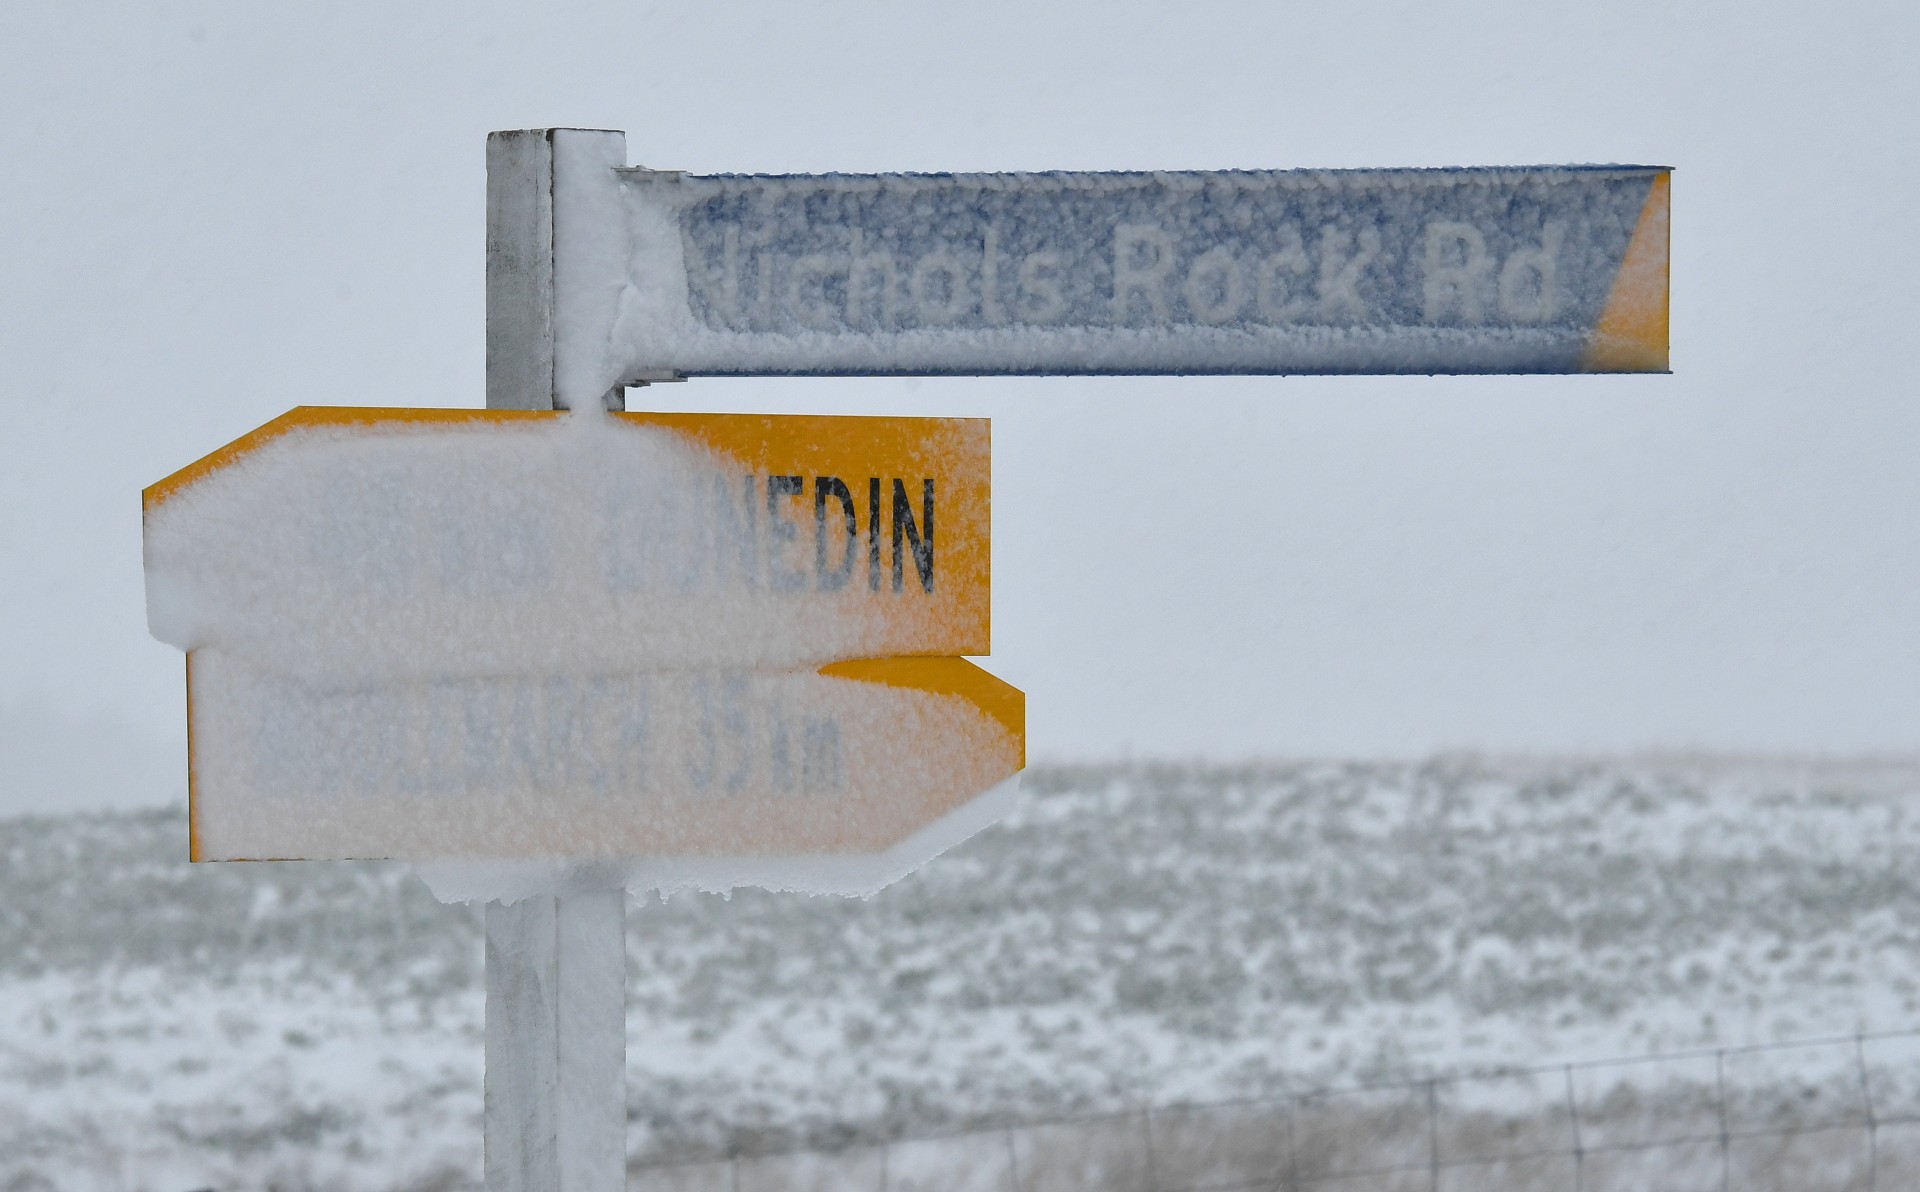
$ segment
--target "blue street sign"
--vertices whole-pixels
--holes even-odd
[[[1665,172],[1651,167],[1560,167],[1525,169],[933,175],[699,176],[620,170],[630,241],[626,292],[611,340],[632,375],[1211,373],[1545,373],[1665,369]],[[1658,290],[1659,339],[1623,361],[1606,351],[1604,324],[1651,297],[1622,287]],[[1622,267],[1657,248],[1657,271]]]

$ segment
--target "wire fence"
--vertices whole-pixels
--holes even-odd
[[[1150,1106],[1098,1116],[1033,1120],[995,1128],[832,1151],[804,1151],[635,1168],[629,1175],[631,1192],[1306,1192],[1881,1192],[1920,1188],[1920,1029],[1760,1046],[1632,1057],[1228,1102]]]

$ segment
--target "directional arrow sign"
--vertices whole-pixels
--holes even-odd
[[[895,655],[986,655],[989,645],[989,434],[983,419],[623,414],[582,431],[556,413],[306,407],[291,412],[145,491],[149,623],[156,636],[189,651],[211,642],[309,682],[694,666],[789,666]]]
[[[193,855],[195,859],[396,857],[641,862],[626,878],[633,885],[795,885],[819,891],[873,889],[899,876],[1003,813],[998,801],[976,801],[1024,767],[1024,701],[1021,693],[960,658],[883,659],[833,664],[812,673],[718,670],[475,678],[362,687],[321,687],[273,675],[217,650],[192,654],[189,671]]]
[[[1488,169],[775,176],[705,176],[627,168],[621,133],[552,130],[493,136],[489,173],[497,244],[526,216],[527,157],[543,151],[551,249],[550,291],[494,294],[494,327],[552,327],[552,369],[561,393],[596,396],[616,384],[688,375],[1664,371],[1666,364],[1668,173],[1663,168],[1599,166]]]
[[[876,888],[994,817],[1001,808],[978,798],[1024,765],[1023,696],[952,654],[988,652],[988,430],[984,420],[643,414],[562,416],[508,411],[299,408],[145,491],[149,616],[156,635],[188,650],[193,855],[196,859],[392,857],[623,862],[633,884],[762,884],[857,890]]]

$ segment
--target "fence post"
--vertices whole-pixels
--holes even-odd
[[[1438,1192],[1440,1180],[1440,1165],[1438,1141],[1437,1098],[1437,1081],[1429,1080],[1426,1085],[1429,1135],[1430,1187],[1433,1192]]]
[[[1299,1192],[1301,1185],[1299,1172],[1298,1151],[1298,1132],[1297,1121],[1301,1098],[1296,1094],[1290,1098],[1287,1117],[1288,1139],[1288,1192]]]
[[[1719,1123],[1719,1141],[1723,1167],[1722,1174],[1722,1192],[1730,1192],[1730,1144],[1724,1076],[1724,1048],[1715,1051],[1716,1073],[1716,1095]]]
[[[1147,1192],[1160,1192],[1160,1187],[1152,1129],[1152,1107],[1146,1107],[1142,1109],[1143,1127],[1143,1137],[1146,1149],[1147,1165]]]
[[[1856,1059],[1867,1122],[1869,1149],[1868,1192],[1877,1192],[1877,1115],[1864,1058],[1864,1037],[1856,1033],[1855,1040]]]
[[[1569,1064],[1563,1067],[1564,1080],[1573,1144],[1574,1174],[1574,1192],[1582,1192],[1584,1176],[1584,1151],[1577,1103],[1572,1076],[1573,1066]]]

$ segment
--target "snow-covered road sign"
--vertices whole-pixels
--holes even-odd
[[[638,670],[666,666],[800,666],[860,657],[989,653],[989,428],[984,419],[731,415],[619,414],[583,434],[560,414],[491,410],[300,407],[145,490],[149,622],[156,636],[186,650],[213,643],[313,682]]]
[[[955,655],[988,652],[989,444],[985,420],[300,408],[145,490],[149,618],[156,635],[187,650],[194,859],[380,857],[621,863],[631,885],[748,884],[865,891],[886,883],[999,814],[999,800],[979,799],[1024,766],[1023,696]]]
[[[545,291],[499,292],[490,315],[499,331],[551,326],[550,364],[561,391],[597,395],[620,383],[691,375],[1168,373],[1551,373],[1666,369],[1668,171],[1642,166],[1101,173],[704,176],[626,167],[623,135],[575,129],[495,134],[490,143],[494,219],[502,225],[537,214],[511,187],[542,177],[553,264]]]
[[[751,885],[859,894],[887,884],[1004,813],[1003,799],[981,798],[1024,767],[1024,698],[1020,692],[960,658],[888,658],[837,663],[806,672],[733,669],[510,676],[329,688],[281,675],[210,648],[189,656],[192,851],[196,861],[271,857],[598,861],[616,864],[630,888]]]

